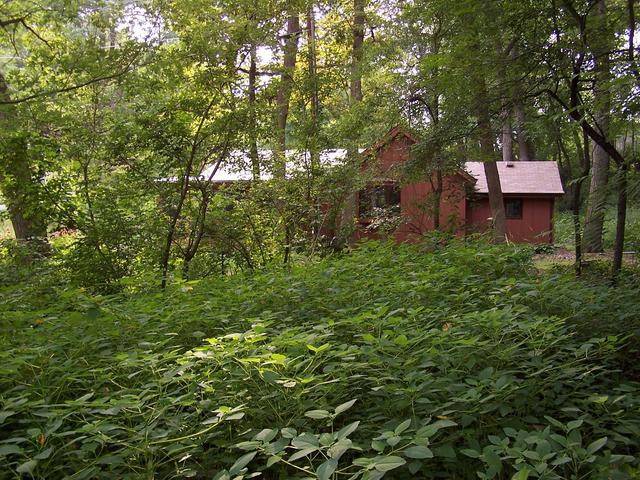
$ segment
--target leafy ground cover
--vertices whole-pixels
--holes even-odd
[[[4,282],[0,292],[0,478],[271,478],[516,478],[636,478],[640,473],[640,389],[633,359],[638,356],[640,286],[629,280],[616,289],[579,281],[560,273],[537,273],[529,249],[457,243],[431,253],[414,246],[391,246],[372,242],[348,254],[282,271],[218,278],[174,286],[166,293],[138,291],[103,297],[57,281],[55,273],[46,271],[19,282]]]

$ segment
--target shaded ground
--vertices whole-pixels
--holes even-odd
[[[557,247],[550,253],[541,253],[534,255],[533,259],[535,264],[540,267],[543,267],[550,264],[567,265],[572,265],[575,260],[575,252],[562,247]],[[611,262],[613,257],[613,251],[609,250],[602,253],[589,253],[583,254],[583,262],[587,264],[600,261]],[[631,251],[623,253],[623,261],[625,265],[636,267],[640,265],[640,252]]]

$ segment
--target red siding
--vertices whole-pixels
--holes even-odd
[[[522,219],[506,219],[507,238],[514,243],[530,243],[543,244],[552,242],[554,197],[531,198],[523,197]],[[469,231],[482,231],[490,227],[489,219],[491,214],[488,198],[485,196],[470,202]]]
[[[423,182],[405,185],[401,188],[401,213],[405,221],[401,225],[395,235],[397,241],[411,241],[412,237],[416,237],[434,229],[432,205],[433,197],[433,190],[429,182]],[[465,215],[465,191],[463,178],[457,175],[443,177],[443,191],[440,204],[440,230],[452,231],[459,235],[464,235]]]
[[[421,235],[434,229],[433,224],[432,209],[429,205],[433,190],[429,181],[402,185],[400,209],[404,221],[393,236],[398,242],[409,241],[417,241]],[[454,232],[459,235],[463,235],[466,218],[465,186],[463,177],[459,175],[444,176],[440,212],[440,223],[441,229]],[[371,159],[363,165],[363,169],[372,168],[374,161],[380,176],[386,178],[385,174],[408,159],[414,141],[403,134],[400,134],[377,150],[375,159]],[[354,236],[356,240],[365,238],[374,239],[380,236],[372,232],[366,231],[362,225],[356,232]]]

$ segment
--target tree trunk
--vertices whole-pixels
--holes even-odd
[[[256,44],[252,44],[250,48],[249,90],[249,137],[250,146],[249,147],[253,181],[260,180],[260,162],[258,150],[257,133],[256,97],[257,61]]]
[[[608,189],[609,165],[610,161],[608,153],[597,143],[594,147],[592,173],[588,206],[585,220],[584,241],[583,248],[585,252],[603,252],[603,229]],[[608,51],[608,36],[606,26],[607,18],[605,0],[599,0],[597,5],[598,27],[598,34],[593,37],[597,73],[594,91],[594,97],[598,106],[595,116],[596,122],[601,134],[606,138],[608,137],[610,108],[610,94],[607,84],[610,80],[610,63]]]
[[[289,111],[290,98],[293,87],[293,81],[298,49],[298,40],[300,33],[300,23],[298,14],[290,14],[287,21],[287,32],[285,38],[283,66],[280,82],[276,98],[277,107],[276,124],[276,146],[274,154],[275,168],[276,175],[281,178],[285,178],[286,168],[286,128]]]
[[[311,193],[313,181],[319,166],[318,132],[319,124],[318,125],[319,103],[317,78],[316,57],[315,18],[313,7],[313,3],[308,4],[306,19],[306,28],[308,52],[308,73],[310,89],[310,118],[309,133],[307,143],[310,156],[310,178],[308,195],[308,199],[311,203]]]
[[[511,120],[508,115],[508,112],[503,112],[503,118],[504,116],[502,131],[502,160],[505,162],[512,162],[514,158],[513,155],[513,146],[512,127]]]
[[[277,178],[284,179],[286,175],[286,128],[289,111],[289,105],[293,84],[298,48],[298,40],[300,33],[300,24],[299,15],[290,13],[287,22],[287,31],[285,39],[283,62],[283,69],[276,99],[277,105],[276,132],[276,147],[274,151],[274,173]],[[288,263],[290,255],[292,239],[292,227],[286,216],[284,205],[280,205],[280,210],[285,217],[284,222],[284,248],[283,263]]]
[[[364,33],[365,15],[364,10],[365,0],[354,0],[353,5],[354,10],[353,15],[353,30],[351,58],[350,93],[349,101],[352,106],[361,102],[363,98],[362,87],[362,75],[361,66],[363,55]],[[345,206],[342,212],[341,224],[344,225],[350,224],[357,215],[356,193],[349,194],[345,201]],[[349,147],[347,154],[348,158],[356,158],[358,154],[357,148]]]
[[[589,147],[589,141],[588,136],[583,129],[583,134],[582,145],[577,134],[575,139],[576,149],[578,153],[581,167],[580,176],[573,185],[572,206],[572,210],[574,229],[575,255],[575,260],[574,267],[576,276],[580,276],[582,272],[582,247],[580,217],[580,201],[582,184],[589,173],[590,168]]]
[[[189,191],[194,164],[200,143],[200,139],[201,131],[215,101],[215,99],[209,102],[201,117],[192,141],[190,151],[185,163],[185,169],[181,181],[179,197],[177,205],[170,218],[164,246],[161,255],[160,267],[162,276],[161,281],[161,289],[166,288],[171,250],[176,230],[177,224],[182,212],[183,207]]]
[[[351,75],[350,91],[352,103],[362,101],[362,76],[361,67],[363,55],[364,31],[365,20],[364,7],[365,0],[354,0],[353,35],[352,52]]]
[[[478,128],[480,136],[480,146],[484,168],[484,172],[487,180],[489,201],[492,215],[492,220],[495,243],[503,243],[506,239],[506,219],[503,198],[497,165],[495,161],[494,135],[491,128],[489,112],[487,101],[486,87],[484,82],[484,78],[480,78],[478,83],[479,87],[476,100],[476,107],[478,119]]]
[[[47,223],[42,211],[40,200],[42,186],[32,169],[28,155],[27,138],[15,136],[8,139],[4,155],[4,161],[0,166],[0,187],[5,200],[16,239],[31,243],[44,254],[50,250],[47,239]],[[11,113],[12,106],[8,105],[0,108],[0,126],[5,125],[5,131],[12,131],[11,121],[15,118]],[[0,71],[0,101],[7,102],[11,100],[5,78]]]
[[[533,149],[528,134],[526,126],[526,115],[524,107],[520,99],[516,98],[514,101],[514,115],[516,122],[516,129],[518,145],[518,160],[525,161],[530,161],[534,159]],[[519,95],[518,89],[516,89],[516,95]]]
[[[309,133],[307,142],[309,154],[309,163],[307,189],[307,202],[312,213],[311,223],[312,245],[312,249],[315,249],[315,245],[319,237],[319,233],[322,221],[319,203],[315,193],[315,181],[320,165],[320,154],[318,141],[319,133],[319,125],[318,121],[319,109],[319,101],[317,71],[316,44],[316,34],[314,2],[310,0],[307,7],[306,22],[306,29],[308,52],[308,71],[310,91],[310,118]]]
[[[308,6],[306,23],[307,31],[308,53],[308,72],[310,80],[311,90],[311,114],[313,134],[317,134],[319,107],[318,85],[317,81],[316,50],[315,13],[314,15],[313,2]]]
[[[434,191],[433,219],[434,225],[434,230],[439,231],[441,228],[440,215],[441,209],[441,205],[443,189],[443,177],[442,170],[439,165],[436,171],[436,183]]]
[[[618,275],[622,267],[622,263],[624,244],[626,218],[627,200],[627,163],[622,163],[618,168],[618,182],[617,186],[618,190],[616,231],[614,248],[612,272],[612,284],[616,285]]]

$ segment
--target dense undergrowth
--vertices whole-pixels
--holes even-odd
[[[54,280],[57,275],[43,271],[27,280],[0,287],[0,478],[71,478],[366,478],[637,478],[640,473],[640,390],[633,358],[638,358],[639,286],[629,280],[616,289],[577,281],[568,275],[538,274],[532,267],[528,249],[459,243],[431,253],[412,246],[393,246],[371,242],[350,254],[280,271],[213,279],[174,286],[166,293],[140,292],[100,297]]]
[[[554,223],[554,240],[557,245],[567,248],[573,249],[575,244],[574,228],[573,217],[571,213],[567,211],[556,212]],[[640,208],[630,207],[627,212],[626,222],[625,243],[625,251],[640,252]],[[612,208],[608,208],[605,213],[605,220],[603,228],[603,245],[606,250],[612,250],[615,242],[616,220],[616,211]]]

